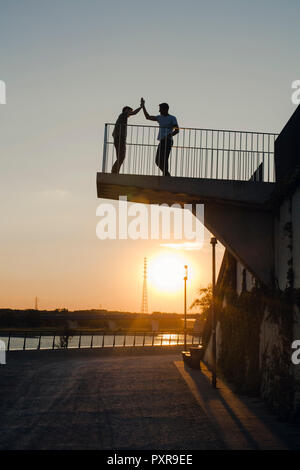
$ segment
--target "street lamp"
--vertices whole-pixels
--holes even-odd
[[[215,251],[217,240],[215,237],[211,237],[211,241],[210,242],[212,246],[212,385],[215,389],[217,384],[216,375],[216,360],[217,362],[216,355],[216,323],[215,300],[215,295],[216,273],[216,266]]]
[[[185,271],[184,282],[184,348],[185,352],[187,347],[186,345],[187,333],[187,328],[186,311],[187,311],[186,306],[186,285],[188,277],[188,267],[186,264],[184,267]]]

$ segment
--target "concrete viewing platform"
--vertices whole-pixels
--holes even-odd
[[[181,347],[171,347],[124,350],[120,348],[108,351],[96,350],[68,350],[11,352],[7,354],[7,364],[1,367],[2,384],[0,398],[0,410],[2,421],[0,432],[0,449],[80,449],[131,450],[154,449],[183,450],[252,449],[300,449],[300,429],[279,421],[267,411],[261,400],[237,396],[224,382],[218,381],[218,390],[211,389],[210,374],[205,367],[200,371],[190,369],[183,365],[180,354]]]
[[[165,156],[165,173],[171,175],[162,177],[156,163],[157,141],[158,126],[127,125],[126,156],[119,168],[121,174],[116,174],[114,166],[118,155],[118,144],[110,138],[114,134],[115,125],[106,122],[104,132],[103,152],[101,170],[97,174],[97,198],[118,200],[120,196],[127,196],[127,201],[148,204],[160,204],[165,203],[169,205],[205,204],[204,225],[222,244],[261,284],[271,287],[273,282],[274,249],[272,241],[274,222],[271,204],[271,197],[276,185],[275,145],[278,134],[259,132],[215,129],[181,128],[174,138],[170,156]],[[194,216],[199,217],[193,208]]]
[[[118,200],[120,195],[127,195],[128,201],[157,204],[164,202],[170,204],[209,203],[213,199],[214,203],[219,203],[231,205],[240,205],[248,207],[258,207],[262,209],[264,205],[268,202],[275,186],[275,183],[246,181],[235,181],[212,179],[184,177],[166,177],[158,176],[102,173],[97,172],[97,194],[99,198],[115,199]]]
[[[159,176],[97,173],[97,194],[99,198],[113,199],[118,200],[120,196],[127,196],[127,201],[148,204],[204,204],[204,225],[246,268],[264,284],[271,285],[272,281],[272,269],[274,256],[272,240],[274,219],[270,204],[271,195],[274,190],[275,183],[267,182],[240,181],[179,177],[163,177]]]

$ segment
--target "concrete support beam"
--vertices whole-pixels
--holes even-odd
[[[226,205],[212,202],[205,204],[204,222],[206,227],[250,272],[264,284],[270,286],[272,282],[274,261],[273,232],[273,215],[270,211],[241,207],[234,205]]]
[[[274,183],[263,183],[248,181],[238,181],[207,179],[176,177],[147,176],[131,175],[119,175],[107,173],[97,173],[97,194],[99,198],[119,199],[119,195],[131,195],[134,201],[140,198],[142,202],[150,196],[149,203],[168,202],[169,199],[174,202],[188,203],[194,201],[212,201],[216,202],[233,203],[241,205],[256,205],[260,206],[268,201],[275,185]]]
[[[118,175],[97,173],[97,191],[98,197],[118,200],[119,196],[126,194],[128,201],[152,204],[166,203],[170,205],[174,204],[201,203],[205,204],[205,212],[204,223],[207,229],[257,278],[266,285],[271,285],[274,262],[273,235],[273,216],[268,204],[275,183],[262,183],[243,181],[211,180],[207,179],[162,177],[154,176]]]

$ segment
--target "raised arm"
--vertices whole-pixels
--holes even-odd
[[[141,100],[141,105],[146,119],[149,120],[153,121],[157,121],[157,120],[156,116],[150,116],[147,111],[145,107],[145,101],[142,97]]]
[[[136,115],[142,108],[142,106],[139,107],[135,110],[130,112],[129,115],[130,116]]]

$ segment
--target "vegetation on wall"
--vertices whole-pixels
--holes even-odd
[[[206,287],[198,289],[198,296],[191,305],[189,309],[195,309],[195,308],[199,309],[200,314],[200,318],[202,329],[202,342],[204,347],[206,347],[209,341],[210,336],[211,332],[211,316],[212,294],[212,285],[210,284]]]
[[[293,212],[292,202],[295,191],[299,188],[300,176],[300,168],[288,176],[277,187],[273,194],[271,203],[275,214],[280,218],[282,201],[289,200],[289,217],[283,228],[284,239],[289,252],[287,258],[286,282],[284,290],[279,289],[278,282],[275,278],[273,290],[261,287],[256,279],[254,288],[247,292],[247,274],[245,269],[242,274],[242,292],[238,296],[236,286],[237,262],[227,250],[224,256],[217,285],[216,314],[221,326],[221,337],[220,350],[218,356],[218,371],[230,382],[234,385],[237,391],[253,395],[262,395],[271,408],[283,419],[295,418],[298,412],[294,408],[294,400],[295,386],[293,366],[291,359],[291,345],[294,339],[295,309],[300,310],[300,289],[296,289],[294,284],[293,233]],[[204,330],[204,344],[207,345],[211,332],[211,311],[209,304],[205,306],[206,320]],[[261,337],[262,331],[266,332],[266,338]]]
[[[238,297],[236,293],[232,293],[231,301],[219,311],[219,319],[221,323],[222,339],[218,365],[227,380],[234,384],[238,392],[254,395],[262,394],[266,402],[283,418],[288,418],[292,415],[294,395],[294,381],[292,372],[291,353],[291,345],[293,338],[293,293],[291,289],[281,290],[268,290],[256,287],[250,292],[245,291]],[[260,334],[263,321],[273,325],[276,332],[274,343],[265,350],[260,365]]]
[[[263,317],[265,305],[264,292],[260,289],[255,289],[251,292],[243,291],[240,296],[232,291],[230,302],[227,301],[227,305],[218,311],[218,317],[221,324],[222,338],[218,365],[227,380],[234,384],[238,391],[254,395],[259,394],[260,390],[259,357],[259,344],[260,340],[259,335],[260,328]]]
[[[293,289],[294,285],[294,280],[293,259],[293,234],[292,213],[292,199],[290,196],[289,203],[289,207],[290,221],[289,221],[284,225],[283,230],[288,242],[287,246],[288,250],[289,248],[290,256],[287,261],[288,266],[287,275],[287,289]]]
[[[223,263],[223,272],[217,287],[216,313],[221,325],[221,344],[219,353],[218,367],[219,371],[235,388],[238,392],[250,395],[262,395],[267,403],[283,418],[288,418],[292,415],[294,396],[294,386],[291,359],[291,345],[293,337],[293,308],[295,304],[295,299],[300,299],[300,290],[295,290],[288,281],[285,291],[264,288],[256,282],[254,288],[248,292],[244,275],[241,295],[237,295],[236,282],[236,261],[230,254],[226,252]],[[210,307],[211,295],[208,290],[203,289],[199,291],[200,297],[193,303],[202,306],[206,316],[206,322],[204,330],[204,345],[208,343],[211,331]],[[262,321],[275,332],[272,342],[268,341],[263,356],[260,357]]]
[[[264,352],[262,363],[262,371],[263,375],[262,386],[262,392],[265,399],[272,408],[281,418],[286,419],[293,416],[295,386],[293,370],[291,359],[291,345],[294,338],[295,305],[298,305],[299,289],[294,289],[293,242],[292,203],[292,194],[289,194],[289,215],[290,220],[284,225],[283,230],[289,252],[287,263],[286,286],[284,290],[276,289],[269,297],[267,308],[268,313],[267,320],[277,327],[277,332],[278,342],[272,346],[271,350]]]
[[[261,372],[262,370],[262,394],[265,400],[270,406],[281,418],[286,419],[290,418],[293,412],[294,394],[294,379],[291,360],[291,344],[293,340],[294,308],[294,289],[288,288],[283,291],[277,290],[272,292],[268,299],[266,320],[275,326],[277,331],[277,341],[269,350],[265,350],[263,354]]]

